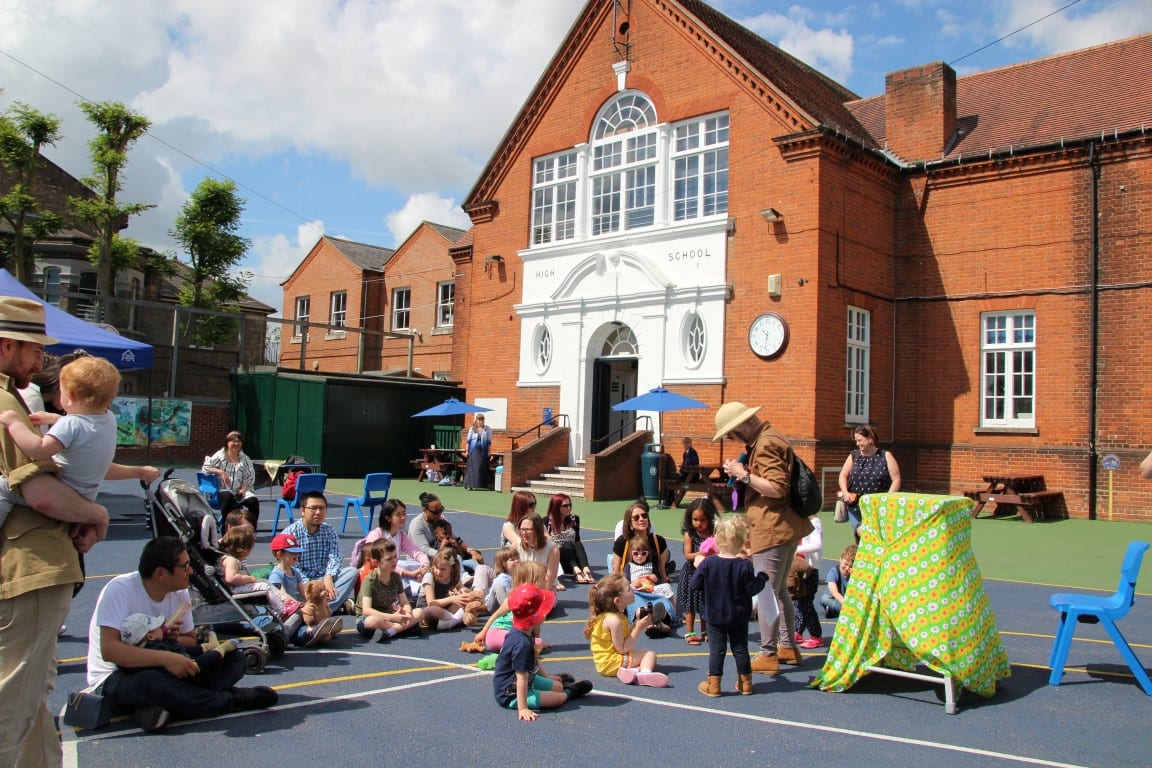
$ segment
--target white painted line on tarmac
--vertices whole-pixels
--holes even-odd
[[[1065,763],[963,746],[842,728],[838,726],[827,726],[750,714],[720,710],[702,706],[684,704],[606,691],[596,690],[591,694],[640,702],[697,713],[710,714],[775,725],[825,732],[839,736],[854,736],[867,739],[975,755],[1008,761],[1059,768],[1089,768],[1078,764]],[[941,706],[941,717],[948,717],[943,712]]]

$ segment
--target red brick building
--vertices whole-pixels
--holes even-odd
[[[1135,471],[1152,440],[1147,407],[1152,356],[1141,332],[1152,320],[1149,205],[1152,177],[1152,35],[962,77],[940,62],[888,75],[885,94],[864,100],[697,0],[589,0],[463,205],[474,222],[472,247],[453,251],[459,273],[455,373],[474,397],[505,400],[508,435],[534,425],[545,406],[570,418],[572,457],[593,453],[595,441],[620,426],[610,405],[661,383],[710,404],[710,410],[673,412],[655,420],[663,441],[711,437],[713,408],[730,399],[756,404],[819,470],[842,465],[855,424],[872,422],[900,461],[906,489],[952,491],[979,486],[985,473],[1039,473],[1065,494],[1069,515],[1105,516],[1107,483],[1099,461],[1108,452],[1120,457],[1113,512],[1120,518],[1147,519],[1152,496]],[[696,440],[704,463],[739,450]]]
[[[296,322],[282,331],[280,367],[329,372],[384,372],[453,380],[452,355],[456,270],[448,250],[465,235],[465,231],[424,221],[396,250],[323,236],[284,283],[284,315]]]

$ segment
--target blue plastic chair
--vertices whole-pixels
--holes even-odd
[[[383,504],[388,498],[392,477],[391,473],[368,473],[364,479],[363,495],[359,498],[349,498],[345,501],[343,518],[340,533],[345,532],[350,510],[354,509],[363,529],[363,533],[366,537],[372,528],[370,520],[374,508]],[[366,507],[368,516],[364,512]]]
[[[295,497],[290,501],[281,498],[276,501],[276,510],[272,528],[273,532],[279,532],[279,520],[281,512],[285,512],[286,518],[285,528],[293,522],[293,511],[299,510],[301,497],[305,494],[311,492],[324,492],[326,485],[327,475],[322,473],[304,473],[297,477]]]
[[[219,497],[220,485],[219,477],[214,474],[202,472],[197,472],[198,489],[205,498],[213,510],[218,512],[221,510]]]
[[[1135,587],[1143,556],[1150,547],[1149,542],[1135,541],[1129,544],[1122,566],[1119,587],[1116,593],[1105,597],[1072,593],[1058,593],[1051,596],[1050,605],[1061,614],[1050,658],[1051,674],[1049,680],[1050,685],[1059,686],[1077,622],[1086,623],[1103,623],[1105,629],[1146,694],[1152,697],[1152,682],[1143,666],[1117,627],[1116,622],[1126,616],[1134,603]]]

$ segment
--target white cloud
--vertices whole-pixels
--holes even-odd
[[[1038,50],[1040,55],[1049,55],[1092,46],[1152,31],[1152,5],[1146,0],[1117,0],[1085,7],[1074,6],[1044,19],[1068,3],[1064,0],[1000,0],[999,5],[1001,20],[999,34],[1008,34],[1029,24],[1028,28],[1005,41],[1007,45],[1016,47],[1031,46]]]
[[[279,234],[254,238],[249,251],[249,258],[245,268],[255,273],[247,292],[254,298],[280,310],[283,296],[281,283],[288,278],[324,233],[324,222],[313,221],[297,226],[294,238]]]
[[[385,216],[385,222],[392,234],[397,245],[401,243],[414,232],[417,226],[424,221],[456,227],[462,229],[468,229],[471,225],[470,220],[455,200],[441,197],[433,193],[421,193],[410,196],[402,208]]]
[[[845,29],[816,28],[811,24],[812,14],[805,7],[791,6],[787,15],[769,13],[738,19],[741,24],[838,82],[846,82],[852,72],[854,43],[852,35]]]

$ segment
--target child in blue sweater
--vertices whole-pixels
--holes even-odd
[[[843,549],[838,565],[828,571],[826,582],[827,589],[821,596],[820,600],[826,618],[838,618],[851,575],[857,548],[856,544],[850,544]]]
[[[752,670],[748,647],[748,624],[752,608],[752,596],[762,591],[768,580],[767,574],[754,572],[751,561],[740,555],[748,532],[741,515],[728,515],[716,525],[715,536],[718,554],[713,556],[696,555],[696,570],[691,579],[690,588],[704,592],[704,612],[708,628],[709,661],[708,678],[698,686],[699,691],[709,697],[720,697],[725,654],[730,645],[738,673],[737,691],[744,695],[752,694]]]

